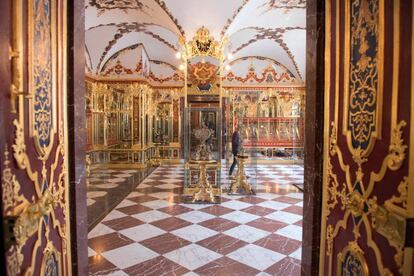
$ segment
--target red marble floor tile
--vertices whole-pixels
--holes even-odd
[[[260,206],[251,206],[246,208],[241,210],[241,211],[256,215],[261,216],[265,216],[271,213],[275,212],[275,210],[268,208],[267,208]]]
[[[303,208],[298,206],[291,206],[289,207],[288,207],[282,210],[283,211],[292,213],[303,216]]]
[[[160,192],[164,192],[167,190],[159,188],[158,188],[154,186],[150,187],[148,187],[140,188],[139,185],[136,189],[136,191],[146,194],[148,194]]]
[[[265,237],[255,242],[256,245],[281,253],[285,255],[289,255],[290,254],[296,250],[301,247],[301,242],[296,240],[290,239],[276,234],[272,234],[270,235]]]
[[[146,247],[151,249],[156,252],[160,254],[164,254],[185,246],[192,243],[188,241],[181,238],[170,233],[167,233],[162,235],[151,238],[140,242],[140,244],[144,245]]]
[[[303,227],[303,220],[301,220],[295,223],[293,224],[301,227]]]
[[[214,230],[218,232],[223,232],[235,227],[239,226],[240,224],[236,222],[231,221],[223,218],[218,218],[215,218],[204,221],[198,224],[200,225],[210,229]]]
[[[130,198],[128,198],[128,200],[138,203],[142,203],[151,201],[158,200],[158,198],[147,195],[143,195],[139,196]]]
[[[133,243],[134,241],[128,238],[117,232],[116,232],[108,234],[89,239],[88,243],[91,248],[96,252],[100,253],[104,252],[120,247]]]
[[[91,275],[101,275],[101,273],[110,273],[119,270],[117,267],[100,255],[96,255],[88,258],[88,274]]]
[[[107,226],[117,231],[133,227],[137,226],[141,224],[145,224],[142,221],[132,217],[128,216],[120,218],[119,218],[107,221],[103,221],[102,223]]]
[[[284,203],[295,204],[303,200],[295,198],[293,198],[285,196],[280,196],[282,197],[279,197],[272,200],[282,202]]]
[[[159,209],[158,210],[165,213],[175,216],[192,211],[193,210],[189,208],[181,205],[173,205]]]
[[[208,207],[200,209],[199,211],[205,212],[216,216],[221,216],[234,211],[233,209],[227,208],[220,205],[213,205]]]
[[[123,270],[126,274],[133,276],[159,276],[176,275],[178,276],[186,274],[188,271],[187,269],[173,262],[162,256],[157,257],[139,264],[130,267]]]
[[[137,205],[133,205],[125,207],[118,208],[117,210],[122,212],[128,215],[133,215],[135,214],[144,212],[152,210],[151,208],[138,204]]]
[[[224,234],[221,233],[214,236],[208,238],[201,241],[197,242],[197,244],[209,249],[220,254],[225,255],[230,253],[246,245],[247,245],[247,243],[238,239],[228,236]]]
[[[281,222],[273,220],[266,218],[262,217],[248,223],[247,224],[247,225],[260,229],[270,232],[274,232],[288,225],[288,224]]]
[[[255,275],[260,272],[253,268],[244,264],[238,262],[227,257],[222,257],[199,268],[194,271],[196,273],[200,275],[207,276],[226,276]]]
[[[272,275],[295,276],[300,276],[301,274],[301,262],[298,260],[294,259],[290,257],[285,257],[285,258],[281,260],[267,269],[264,271]]]
[[[172,217],[157,221],[150,223],[153,225],[168,232],[174,231],[174,230],[185,227],[192,224],[192,223],[189,222],[175,217]]]
[[[258,197],[252,196],[245,196],[247,197],[242,197],[238,199],[240,201],[253,204],[258,204],[263,202],[267,200]]]

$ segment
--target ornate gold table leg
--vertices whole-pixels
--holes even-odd
[[[238,168],[237,172],[236,179],[233,183],[232,181],[229,191],[229,193],[233,194],[250,195],[255,194],[255,193],[251,185],[248,183],[247,178],[245,174],[244,167],[244,163],[248,156],[244,155],[239,155],[237,156],[238,164]]]
[[[206,163],[204,162],[200,162],[199,169],[200,167],[200,173],[199,180],[197,183],[197,188],[199,188],[199,190],[193,195],[193,199],[192,201],[193,203],[197,201],[208,202],[214,203],[216,201],[215,200],[211,185],[208,180],[207,177],[207,170]]]
[[[150,160],[152,166],[160,166],[161,162],[160,159],[160,155],[159,148],[158,144],[155,144],[155,151],[154,155],[151,160],[151,162]]]

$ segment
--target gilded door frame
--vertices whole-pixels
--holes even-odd
[[[68,137],[67,96],[67,0],[55,0],[35,1],[14,0],[9,2],[11,7],[11,25],[9,57],[11,65],[9,99],[10,114],[1,114],[11,119],[16,132],[3,134],[7,143],[3,144],[2,155],[4,155],[2,171],[2,205],[4,215],[17,217],[13,230],[16,241],[6,253],[7,275],[33,275],[38,269],[42,273],[56,272],[60,275],[72,275],[70,218],[69,213]],[[49,141],[47,145],[40,144],[39,127],[35,127],[35,123],[40,123],[42,128],[49,123],[50,129],[42,136]],[[36,45],[38,50],[47,58],[36,60],[37,55],[31,52],[34,45]],[[31,198],[26,197],[26,186],[32,184],[33,194]],[[28,239],[34,239],[33,248],[24,248]],[[34,31],[44,44],[31,44],[36,43]],[[55,247],[55,242],[59,242],[60,250]],[[29,52],[28,61],[26,64],[26,52]],[[38,71],[32,71],[36,63]],[[52,229],[57,238],[50,234]],[[28,30],[28,40],[26,40],[26,30]],[[29,65],[27,75],[25,65]],[[43,92],[49,88],[49,94]],[[40,72],[47,69],[50,72]],[[38,98],[46,97],[44,101]],[[34,12],[37,7],[40,11]],[[38,81],[37,85],[31,82]]]
[[[402,266],[399,272],[403,275],[413,275],[413,248],[404,247],[406,220],[414,217],[414,153],[414,21],[414,4],[411,21],[412,25],[411,58],[411,106],[410,123],[408,124],[403,120],[398,121],[398,95],[400,51],[399,47],[393,47],[393,60],[390,145],[389,152],[382,164],[381,169],[377,172],[360,172],[372,174],[367,187],[362,193],[362,199],[355,195],[350,195],[342,193],[341,187],[332,171],[331,157],[337,155],[338,161],[341,168],[346,175],[346,186],[352,185],[350,175],[354,172],[342,157],[341,149],[336,145],[338,134],[347,136],[347,143],[349,151],[353,154],[354,160],[359,169],[368,156],[372,149],[376,139],[381,139],[380,129],[374,134],[366,150],[355,149],[350,142],[350,134],[347,130],[347,119],[344,119],[343,132],[339,132],[338,117],[339,108],[340,50],[340,11],[339,4],[341,0],[340,0],[326,1],[325,26],[325,98],[324,107],[325,119],[324,123],[323,182],[321,233],[319,268],[319,275],[332,275],[332,256],[326,259],[325,254],[329,255],[332,251],[332,245],[335,234],[340,228],[347,229],[347,221],[349,217],[365,211],[361,209],[358,202],[367,202],[371,212],[377,221],[373,231],[382,234],[397,251],[396,259],[401,260]],[[398,186],[399,195],[395,195],[385,202],[384,206],[376,205],[376,199],[370,197],[374,184],[382,179],[387,171],[395,171],[399,169],[408,160],[408,173]],[[334,228],[327,227],[327,218],[330,209],[336,205],[335,200],[328,203],[328,199],[332,200],[334,197],[345,203],[346,208],[345,217],[336,224]],[[365,276],[369,274],[368,264],[364,257],[364,253],[356,242],[351,242],[340,252],[352,252],[353,256],[361,265],[361,270]],[[400,0],[393,0],[393,45],[400,45]],[[368,234],[368,243],[374,252],[380,271],[386,275],[391,273],[381,259],[379,249]],[[335,68],[332,67],[332,26],[335,26]],[[349,53],[349,30],[345,29],[345,48],[344,53]],[[345,81],[345,93],[347,98],[349,70],[344,67]],[[383,11],[380,6],[379,29],[384,28]],[[383,39],[384,35],[380,33],[378,54],[382,55]],[[332,190],[327,189],[329,181],[336,183],[336,189]],[[409,132],[410,141],[404,141],[402,137],[404,132]],[[333,103],[334,108],[334,118],[330,118],[330,107]],[[345,54],[345,67],[349,67],[349,55]],[[330,83],[332,70],[335,75],[335,84]],[[375,122],[381,126],[381,115],[377,115]],[[346,17],[345,22],[349,22],[349,9],[346,7]],[[331,93],[335,93],[335,103],[330,102]],[[338,261],[344,260],[344,255],[339,253]],[[333,12],[331,3],[335,1],[336,8]],[[332,16],[335,11],[336,22],[332,22]],[[325,271],[326,261],[328,262],[329,271]],[[344,110],[344,117],[348,116],[346,106]],[[379,89],[382,89],[382,78],[379,82]],[[381,7],[385,0],[379,0]],[[381,59],[379,72],[382,68]],[[357,180],[359,174],[355,171]],[[345,99],[345,106],[349,100]],[[339,274],[339,267],[335,273]],[[355,190],[352,186],[350,191]]]

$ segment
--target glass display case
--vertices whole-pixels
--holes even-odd
[[[232,103],[234,112],[233,115],[233,124],[230,128],[240,127],[244,146],[246,151],[254,154],[257,158],[265,160],[301,160],[303,154],[304,120],[303,116],[304,108],[304,91],[300,90],[290,90],[286,91],[272,90],[265,90],[263,91],[233,91]]]
[[[221,129],[222,129],[221,108],[211,108],[189,107],[184,109],[184,140],[185,178],[183,195],[185,202],[200,203],[220,203],[220,199],[221,189],[220,185],[221,173],[221,161],[220,156],[222,144]]]

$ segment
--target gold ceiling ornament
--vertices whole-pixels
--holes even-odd
[[[203,26],[197,30],[196,34],[191,41],[186,44],[187,52],[187,57],[188,59],[199,56],[208,56],[219,59],[223,58],[223,52],[222,50],[225,40],[220,43],[213,38],[210,34],[209,30]]]

